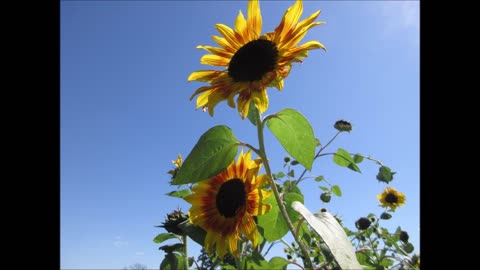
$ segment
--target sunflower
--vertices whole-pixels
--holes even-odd
[[[173,175],[172,176],[173,179],[176,175],[178,171],[182,164],[182,157],[180,153],[179,153],[177,158],[176,160],[172,160],[172,164],[176,165],[174,170],[170,170],[166,173]]]
[[[222,259],[228,251],[235,256],[238,257],[237,241],[242,233],[252,242],[253,247],[256,247],[258,243],[258,230],[253,217],[264,214],[271,210],[271,205],[261,202],[271,195],[271,191],[266,191],[260,188],[269,183],[267,174],[258,175],[261,165],[261,159],[251,160],[251,151],[243,155],[243,149],[238,158],[238,162],[233,161],[226,170],[211,178],[200,182],[192,188],[193,193],[183,198],[192,205],[189,211],[189,219],[191,223],[200,227],[207,232],[204,245],[210,255],[215,244],[216,247],[216,253]]]
[[[248,113],[250,102],[253,101],[257,109],[262,113],[266,111],[269,104],[266,87],[276,87],[280,92],[284,85],[283,79],[288,76],[293,62],[300,62],[308,55],[308,51],[320,48],[326,50],[323,44],[317,41],[310,41],[298,46],[297,45],[311,28],[325,22],[313,22],[320,15],[320,10],[314,13],[304,20],[299,22],[303,9],[302,1],[298,0],[286,11],[281,22],[274,31],[261,35],[262,27],[262,19],[258,0],[248,0],[248,15],[246,20],[240,11],[234,23],[234,30],[223,24],[215,24],[216,28],[223,37],[213,36],[212,39],[221,47],[203,46],[197,46],[198,49],[204,49],[210,53],[203,56],[200,60],[201,64],[223,67],[227,68],[223,70],[199,70],[190,74],[188,81],[197,81],[206,82],[211,85],[201,87],[192,94],[190,100],[199,95],[196,101],[198,108],[208,109],[210,116],[214,115],[214,107],[225,99],[230,107],[235,108],[234,97],[238,94],[237,100],[238,110],[243,120]]]
[[[387,187],[381,194],[377,195],[377,197],[379,200],[382,207],[389,207],[393,210],[394,210],[398,207],[402,206],[406,202],[406,198],[404,194],[391,187]]]

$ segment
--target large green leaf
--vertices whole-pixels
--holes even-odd
[[[343,167],[347,167],[355,171],[360,173],[361,172],[354,160],[349,153],[345,150],[341,148],[339,148],[335,154],[333,158],[333,161],[338,165]]]
[[[168,193],[165,194],[172,197],[174,197],[182,198],[192,193],[190,191],[189,189],[181,189],[183,190],[173,191],[172,191]]]
[[[301,194],[295,193],[291,192],[293,193],[288,193],[284,195],[284,200],[286,204],[286,209],[289,217],[293,224],[299,217],[299,213],[293,209],[292,210],[291,204],[295,201],[299,201],[303,203],[304,203],[304,196]]]
[[[176,235],[168,233],[162,233],[160,234],[159,234],[152,240],[156,243],[161,243],[169,239],[180,239]]]
[[[276,256],[276,257],[271,258],[269,262],[268,263],[269,265],[269,269],[287,269],[287,265],[289,264],[289,261],[281,257]]]
[[[334,185],[333,187],[332,185],[331,192],[334,194],[339,197],[343,196],[342,195],[342,192],[339,186],[338,185]]]
[[[292,208],[299,212],[305,219],[308,223],[319,235],[323,240],[331,252],[337,262],[342,269],[362,269],[362,267],[358,261],[352,244],[345,232],[343,228],[338,222],[335,217],[328,212],[320,212],[314,215],[301,203],[297,201],[292,203]]]
[[[271,210],[267,213],[263,215],[258,216],[258,224],[264,228],[264,236],[266,240],[270,242],[278,240],[284,236],[288,231],[288,227],[284,218],[281,213],[274,196],[273,195],[268,198],[263,202],[270,204],[272,206]]]
[[[164,245],[158,248],[160,249],[158,250],[162,250],[167,253],[171,253],[175,252],[175,251],[183,254],[184,253],[184,249],[185,245],[182,243],[176,243],[174,244]]]
[[[184,257],[178,254],[174,253],[167,253],[165,256],[164,260],[162,261],[160,266],[160,270],[174,270],[183,269],[178,266],[183,266],[184,264]]]
[[[258,253],[255,249],[252,253],[247,255],[243,257],[242,264],[242,269],[272,269],[268,262],[264,259],[262,255]]]
[[[307,119],[300,113],[292,109],[287,108],[279,112],[267,121],[267,125],[270,130],[289,154],[307,169],[310,171],[314,160],[316,143],[313,130]]]
[[[220,125],[210,129],[202,135],[180,168],[172,183],[175,185],[194,183],[214,176],[226,168],[234,159],[238,150],[238,141],[229,127]]]

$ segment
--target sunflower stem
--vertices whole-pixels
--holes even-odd
[[[270,167],[269,166],[264,144],[264,137],[263,135],[264,125],[266,121],[262,121],[260,112],[256,114],[257,120],[257,132],[259,143],[259,154],[262,160],[265,167],[265,170],[270,180],[270,184],[281,213],[285,220],[290,231],[294,237],[295,240],[298,244],[303,254],[303,259],[306,269],[313,269],[313,264],[312,264],[308,250],[297,234],[296,235],[295,229],[289,217],[278,190],[275,182],[274,182]],[[264,120],[268,120],[267,118]]]
[[[184,269],[187,270],[188,270],[189,267],[187,247],[188,247],[187,244],[188,238],[186,234],[183,234],[182,237],[183,242],[184,246],[184,258],[185,256],[184,263]]]

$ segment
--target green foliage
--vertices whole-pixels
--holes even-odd
[[[188,189],[181,189],[183,190],[173,191],[172,191],[168,193],[165,194],[172,197],[182,198],[186,196],[191,194],[190,190]]]
[[[390,168],[386,166],[381,166],[379,169],[379,171],[376,177],[377,179],[378,180],[382,182],[388,183],[393,180],[393,177],[396,172],[392,172]]]
[[[311,171],[314,158],[316,143],[312,127],[306,118],[300,113],[292,109],[285,109],[268,118],[267,126],[288,153],[307,169]]]
[[[334,185],[333,187],[332,185],[331,192],[334,194],[339,197],[343,196],[342,195],[342,192],[339,186],[338,185]]]
[[[280,210],[277,204],[274,196],[272,195],[264,201],[264,202],[272,205],[272,209],[267,213],[263,215],[257,217],[258,219],[258,224],[264,228],[264,237],[267,241],[271,242],[279,239],[286,235],[288,231],[288,227],[284,218],[280,212]]]
[[[203,229],[190,223],[190,221],[188,220],[184,222],[179,224],[179,226],[185,234],[200,245],[203,246],[205,241],[206,233]]]
[[[184,257],[178,254],[174,253],[167,253],[165,256],[164,260],[161,262],[160,266],[160,270],[177,270],[181,268],[178,266],[184,265]]]
[[[258,110],[255,105],[253,101],[250,102],[249,110],[247,116],[247,117],[254,126],[257,126],[257,119],[261,118]]]
[[[153,240],[154,243],[161,243],[169,239],[178,239],[178,236],[174,235],[176,234],[164,233],[160,233],[162,234],[158,234]]]
[[[183,248],[184,250],[185,245],[181,243],[176,243],[174,244],[164,245],[160,247],[159,246],[159,250],[162,250],[166,252],[166,253],[170,253],[175,252],[183,253]]]
[[[335,154],[333,158],[333,161],[338,165],[342,167],[347,167],[352,170],[360,173],[361,172],[354,160],[349,153],[345,150],[341,148],[339,148]]]
[[[210,129],[202,135],[180,168],[172,183],[175,185],[194,183],[214,176],[226,168],[234,159],[238,150],[238,141],[229,127],[220,125]]]
[[[354,162],[358,164],[359,163],[361,163],[364,159],[364,157],[363,156],[359,154],[355,154],[353,158]]]

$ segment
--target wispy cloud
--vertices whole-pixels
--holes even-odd
[[[386,32],[396,31],[410,29],[415,30],[419,30],[419,1],[381,1],[380,3],[382,4],[381,13],[384,18],[384,24]]]
[[[114,239],[113,245],[116,247],[120,248],[121,247],[128,246],[129,242],[124,240],[122,240],[120,236],[116,236]]]

